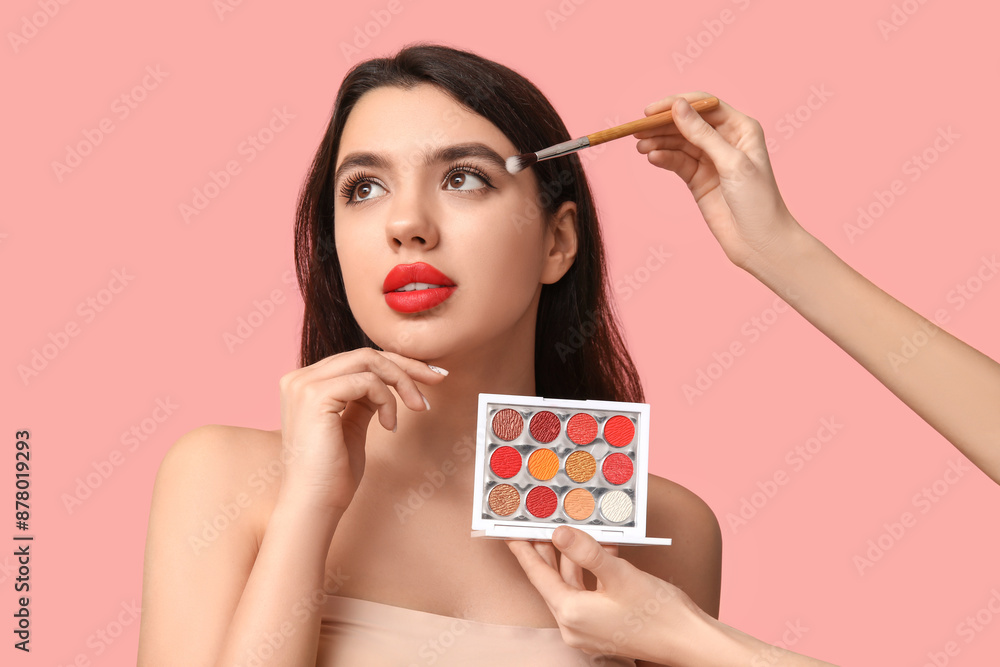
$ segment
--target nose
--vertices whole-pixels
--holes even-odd
[[[401,187],[393,198],[392,205],[389,209],[389,221],[386,225],[387,242],[395,250],[408,247],[414,249],[427,250],[437,245],[439,238],[439,231],[434,219],[433,207],[426,196],[420,192],[418,188],[411,185]]]

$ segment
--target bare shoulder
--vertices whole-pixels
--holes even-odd
[[[637,545],[620,547],[619,554],[638,568],[672,583],[682,589],[706,612],[717,618],[721,591],[721,568],[722,538],[718,519],[707,503],[696,494],[683,486],[665,478],[650,474],[647,498],[647,535],[651,537],[670,537],[673,543],[668,546],[655,546]]]
[[[155,498],[156,490],[203,505],[193,510],[200,514],[207,513],[208,524],[218,529],[223,524],[236,524],[241,516],[252,517],[253,533],[263,515],[264,521],[280,484],[282,467],[280,463],[280,430],[271,431],[235,426],[211,424],[198,427],[182,435],[166,453],[158,469],[154,491]],[[243,527],[251,530],[250,524]]]
[[[139,664],[153,664],[165,656],[174,656],[177,664],[202,665],[208,656],[216,655],[255,561],[260,544],[259,522],[270,506],[270,494],[280,478],[272,475],[273,483],[254,486],[255,475],[266,475],[271,458],[280,463],[280,431],[277,439],[272,432],[230,426],[208,425],[193,429],[176,440],[161,460],[153,487],[143,569],[143,613],[140,623]],[[280,468],[271,465],[271,470],[280,476]]]
[[[653,474],[648,474],[647,518],[647,530],[675,530],[679,534],[674,537],[674,544],[692,540],[700,540],[718,541],[721,545],[721,531],[717,517],[708,504],[694,492],[673,481]],[[649,536],[660,536],[650,532]]]

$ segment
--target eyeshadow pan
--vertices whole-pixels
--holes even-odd
[[[492,423],[492,428],[496,436],[506,441],[510,441],[516,439],[521,433],[523,429],[523,419],[519,413],[513,409],[507,408],[499,411],[495,414]]]
[[[550,517],[557,507],[557,498],[555,492],[548,487],[542,486],[536,486],[528,492],[526,500],[526,505],[529,512],[536,517],[543,518]]]
[[[517,510],[520,503],[520,496],[517,490],[512,486],[508,484],[501,484],[496,486],[490,491],[488,503],[492,511],[497,514],[503,516],[507,516],[512,514]]]
[[[635,431],[633,423],[629,418],[622,415],[617,415],[612,417],[605,423],[604,430],[604,439],[611,445],[615,447],[622,447],[630,444],[634,436]]]
[[[596,469],[596,461],[588,451],[573,451],[566,459],[565,468],[567,476],[576,483],[583,483],[588,481],[594,476]]]
[[[535,478],[542,481],[546,481],[552,479],[558,471],[559,467],[559,461],[558,457],[552,450],[541,448],[536,450],[529,456],[528,463],[528,469],[530,474]]]
[[[602,472],[604,476],[610,483],[618,485],[623,484],[632,477],[633,467],[631,459],[626,455],[622,453],[612,453],[604,459],[602,466]]]
[[[549,411],[540,411],[531,418],[529,425],[529,429],[531,434],[534,439],[541,443],[547,444],[553,441],[561,432],[561,425],[558,417],[553,413]]]
[[[632,501],[627,494],[619,490],[614,490],[604,494],[601,499],[601,512],[607,520],[617,523],[624,521],[631,516],[633,507]]]
[[[501,478],[508,479],[516,475],[520,471],[522,462],[520,453],[512,447],[508,446],[503,446],[496,449],[490,459],[490,466],[494,473]]]
[[[576,520],[585,520],[591,516],[595,507],[595,501],[593,495],[585,489],[581,488],[575,488],[568,492],[564,500],[564,508],[567,514],[572,518]]]
[[[576,445],[587,445],[591,443],[597,435],[598,427],[596,419],[591,415],[587,413],[580,412],[571,417],[567,425],[567,435]]]

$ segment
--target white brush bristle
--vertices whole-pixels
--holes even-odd
[[[506,169],[512,175],[517,173],[524,169],[524,165],[520,157],[521,156],[513,156],[508,158],[505,163]]]

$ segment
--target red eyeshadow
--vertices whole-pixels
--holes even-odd
[[[602,472],[605,477],[610,483],[618,485],[625,483],[632,477],[633,471],[633,465],[631,459],[626,455],[622,453],[613,453],[606,457],[602,465]]]
[[[589,414],[585,413],[576,413],[569,421],[567,425],[567,435],[575,444],[582,445],[586,445],[591,443],[597,435],[598,426],[595,418]]]
[[[539,486],[530,490],[526,499],[526,505],[529,512],[536,517],[541,518],[547,518],[553,514],[557,506],[557,498],[555,493],[551,488]]]
[[[503,440],[508,441],[516,439],[521,433],[523,429],[523,419],[519,413],[513,409],[507,408],[499,411],[494,415],[492,422],[492,427],[495,434]]]
[[[508,446],[503,446],[494,451],[490,459],[490,467],[496,475],[502,478],[508,479],[516,475],[520,470],[522,462],[520,453],[512,447]]]
[[[617,415],[606,421],[604,428],[604,439],[613,446],[618,447],[622,447],[628,445],[633,439],[635,430],[632,421],[626,417],[621,415]]]
[[[559,434],[561,430],[561,426],[558,418],[554,413],[547,411],[541,411],[534,415],[530,420],[529,429],[531,434],[534,439],[541,443],[548,443],[554,440]]]

